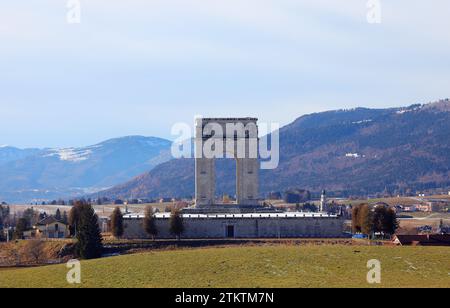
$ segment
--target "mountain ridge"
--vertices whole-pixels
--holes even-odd
[[[150,170],[155,166],[170,159],[170,151],[171,141],[156,137],[132,136],[126,136],[106,140],[96,144],[84,147],[74,147],[38,149],[32,152],[15,148],[16,157],[9,155],[9,160],[0,165],[0,191],[0,199],[16,201],[65,197],[72,195],[81,195],[91,191],[101,190],[115,185],[130,179],[146,171]],[[0,157],[7,151],[4,147],[0,152]]]
[[[405,193],[409,190],[418,190],[433,187],[450,187],[450,101],[446,99],[434,103],[413,105],[406,107],[379,109],[360,108],[330,111],[302,116],[280,129],[280,165],[276,170],[260,170],[260,179],[261,195],[273,191],[283,191],[290,188],[300,187],[316,191],[324,189],[348,194],[362,194],[377,193],[387,190],[391,192]],[[182,159],[168,161],[133,179],[95,195],[115,198],[142,197],[146,198],[163,197],[185,197],[194,195],[194,160]],[[234,190],[233,163],[219,161],[217,168],[217,194],[226,193],[233,195]]]

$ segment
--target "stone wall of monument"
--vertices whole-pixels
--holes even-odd
[[[338,217],[304,217],[300,218],[219,218],[215,219],[207,218],[184,218],[184,223],[185,231],[181,238],[226,238],[228,226],[233,226],[234,234],[235,238],[303,238],[311,237],[334,238],[343,236],[344,219]],[[136,239],[149,238],[142,226],[142,219],[135,218],[127,219],[124,220],[125,228],[124,238]],[[169,219],[164,219],[156,219],[156,225],[159,233],[157,238],[175,238],[169,231]]]

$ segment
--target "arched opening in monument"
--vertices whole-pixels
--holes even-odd
[[[236,174],[237,170],[237,161],[234,159],[229,159],[223,158],[221,159],[216,159],[215,162],[215,193],[216,203],[221,204],[236,204],[237,189],[236,191],[237,183],[236,185],[237,178]]]
[[[236,130],[236,125],[256,125],[257,118],[204,118],[196,122],[195,152],[202,154],[197,157],[195,162],[196,204],[196,208],[207,208],[215,205],[232,204],[236,204],[240,207],[250,207],[258,205],[258,173],[259,163],[258,158],[251,155],[250,146],[250,141],[257,145],[257,139],[250,137],[250,133],[244,135],[237,132],[227,132],[230,125]],[[217,126],[222,127],[222,133],[218,134],[212,134],[207,131],[205,136],[205,130],[210,125],[215,125],[217,130]],[[220,139],[225,140],[226,144],[220,145]],[[216,149],[217,144],[220,148]],[[210,129],[211,132],[215,130]]]

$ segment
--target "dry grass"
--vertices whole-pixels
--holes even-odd
[[[384,247],[344,246],[340,245],[304,246],[279,245],[275,246],[252,246],[161,251],[93,260],[83,261],[81,267],[82,283],[76,287],[197,287],[201,288],[216,287],[393,287],[450,287],[450,247]],[[0,278],[0,287],[74,287],[66,282],[67,268],[63,265],[45,267],[2,271]],[[380,259],[382,270],[380,285],[371,285],[366,282],[367,262],[371,259]]]
[[[23,264],[32,264],[36,262],[35,258],[30,254],[31,246],[34,241],[14,241],[9,243],[0,243],[0,266],[11,266]],[[40,260],[44,262],[48,260],[56,260],[58,257],[58,253],[65,244],[73,241],[71,240],[65,240],[61,241],[43,241],[40,249]]]

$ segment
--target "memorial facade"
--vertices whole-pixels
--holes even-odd
[[[181,237],[193,239],[212,238],[281,238],[324,237],[328,238],[342,237],[344,221],[341,215],[337,215],[325,213],[287,212],[267,205],[259,199],[259,190],[258,127],[256,118],[200,118],[196,120],[195,135],[195,206],[183,209],[181,215],[183,219],[184,231]],[[216,179],[215,162],[219,157],[236,160],[236,202],[224,204],[216,194]],[[124,216],[125,228],[124,237],[132,239],[143,238],[149,238],[143,227],[143,214],[128,214]],[[158,213],[154,215],[159,238],[174,238],[170,232],[170,213]]]
[[[215,162],[216,158],[226,158],[235,160],[236,164],[236,205],[241,206],[258,205],[259,188],[258,175],[259,171],[258,148],[258,131],[256,118],[201,118],[196,120],[195,137],[195,201],[197,207],[210,208],[213,210],[215,205],[221,205],[216,202],[215,189],[216,185]]]

